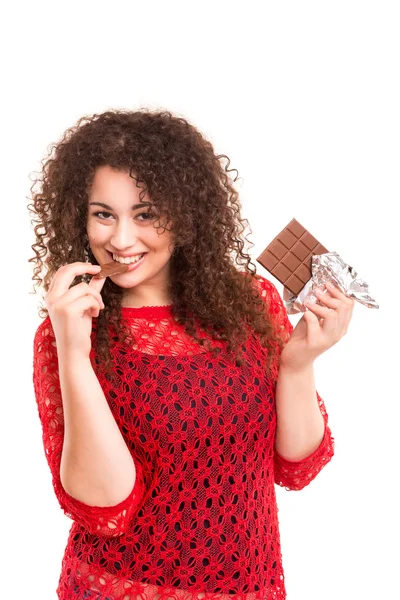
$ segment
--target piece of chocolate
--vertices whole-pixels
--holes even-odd
[[[296,220],[292,219],[290,223],[283,229],[265,249],[256,260],[291,292],[297,295],[312,276],[312,256],[323,254],[330,252],[321,244]]]
[[[105,278],[114,275],[122,273],[127,271],[129,267],[129,264],[123,264],[116,261],[113,261],[102,265],[101,271],[93,276],[96,278]]]

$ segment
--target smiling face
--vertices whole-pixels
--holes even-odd
[[[155,224],[158,224],[157,215],[152,211],[150,198],[147,194],[140,200],[139,195],[142,189],[137,187],[134,179],[126,172],[117,171],[108,166],[97,167],[89,196],[87,230],[91,251],[100,265],[110,262],[118,256],[133,257],[137,264],[131,264],[127,272],[110,277],[114,283],[125,290],[122,305],[135,307],[165,304],[172,302],[166,293],[170,275],[170,261],[174,246],[171,232],[156,229]]]

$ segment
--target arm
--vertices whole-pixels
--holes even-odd
[[[322,399],[315,388],[314,373],[312,368],[296,372],[291,371],[279,365],[281,355],[277,355],[275,373],[278,373],[276,384],[276,401],[277,423],[274,452],[275,483],[289,490],[300,490],[310,483],[331,459],[334,453],[334,442],[328,424],[328,416]],[[283,337],[284,343],[288,341],[292,333],[293,329],[281,298],[274,285],[266,279],[261,278],[262,297],[264,297],[277,334]]]
[[[43,442],[47,460],[52,474],[54,491],[65,514],[94,534],[115,537],[125,532],[130,518],[142,499],[144,490],[143,479],[140,464],[134,462],[114,419],[90,362],[65,355],[58,357],[50,319],[48,318],[39,327],[35,335],[33,379],[36,399],[43,432]]]
[[[316,397],[319,411],[322,416],[324,424],[322,441],[315,450],[303,458],[296,460],[290,460],[280,455],[275,446],[274,453],[274,460],[275,482],[279,486],[284,487],[288,490],[300,490],[307,486],[318,474],[326,464],[330,461],[334,454],[334,441],[328,423],[328,416],[326,412],[324,402],[316,391]],[[314,447],[319,442],[315,441]],[[311,450],[314,446],[310,445]]]
[[[320,445],[324,436],[325,424],[318,404],[314,376],[313,366],[298,372],[288,369],[280,365],[276,391],[277,428],[276,430],[275,449],[280,456],[292,461],[299,461],[313,453]]]

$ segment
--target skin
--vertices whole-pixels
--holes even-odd
[[[321,305],[313,303],[306,305],[308,309],[295,327],[288,342],[281,353],[279,374],[277,384],[276,396],[277,424],[275,448],[280,455],[288,460],[299,461],[311,455],[320,445],[324,436],[324,421],[317,402],[314,372],[314,360],[338,342],[347,332],[354,308],[354,300],[346,296],[335,286],[330,287],[327,282],[325,291],[316,291],[316,295]]]
[[[100,265],[110,262],[112,258],[107,251],[131,255],[146,252],[143,263],[135,270],[110,277],[114,283],[124,289],[122,306],[127,307],[153,306],[171,304],[172,302],[167,292],[170,273],[171,256],[174,248],[173,238],[171,232],[156,229],[157,219],[151,212],[151,207],[145,205],[132,211],[132,206],[144,202],[151,202],[148,194],[141,201],[139,197],[142,188],[136,188],[136,182],[128,173],[115,170],[108,166],[100,166],[96,170],[88,202],[87,233],[91,250]],[[91,281],[92,285],[101,289],[102,285],[101,281]],[[91,203],[98,202],[107,204],[111,210]]]
[[[323,306],[313,303],[307,302],[306,305],[308,309],[295,327],[290,338],[281,355],[281,365],[287,369],[297,371],[305,370],[312,366],[317,357],[337,343],[347,332],[353,313],[355,300],[344,295],[337,286],[327,283],[325,289],[316,289],[316,296]],[[284,295],[287,299],[287,290]]]

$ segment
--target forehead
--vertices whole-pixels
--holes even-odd
[[[91,186],[88,194],[89,200],[97,200],[105,203],[126,202],[134,201],[138,203],[140,202],[151,203],[148,193],[144,191],[143,187],[137,187],[137,179],[134,179],[135,175],[132,173],[133,177],[126,171],[120,171],[107,166],[102,166],[97,168],[94,174]]]
[[[92,188],[96,188],[100,187],[105,188],[121,187],[122,188],[126,186],[133,189],[140,189],[136,186],[137,180],[134,173],[130,174],[128,171],[118,170],[108,166],[101,166],[96,168],[92,181]]]

